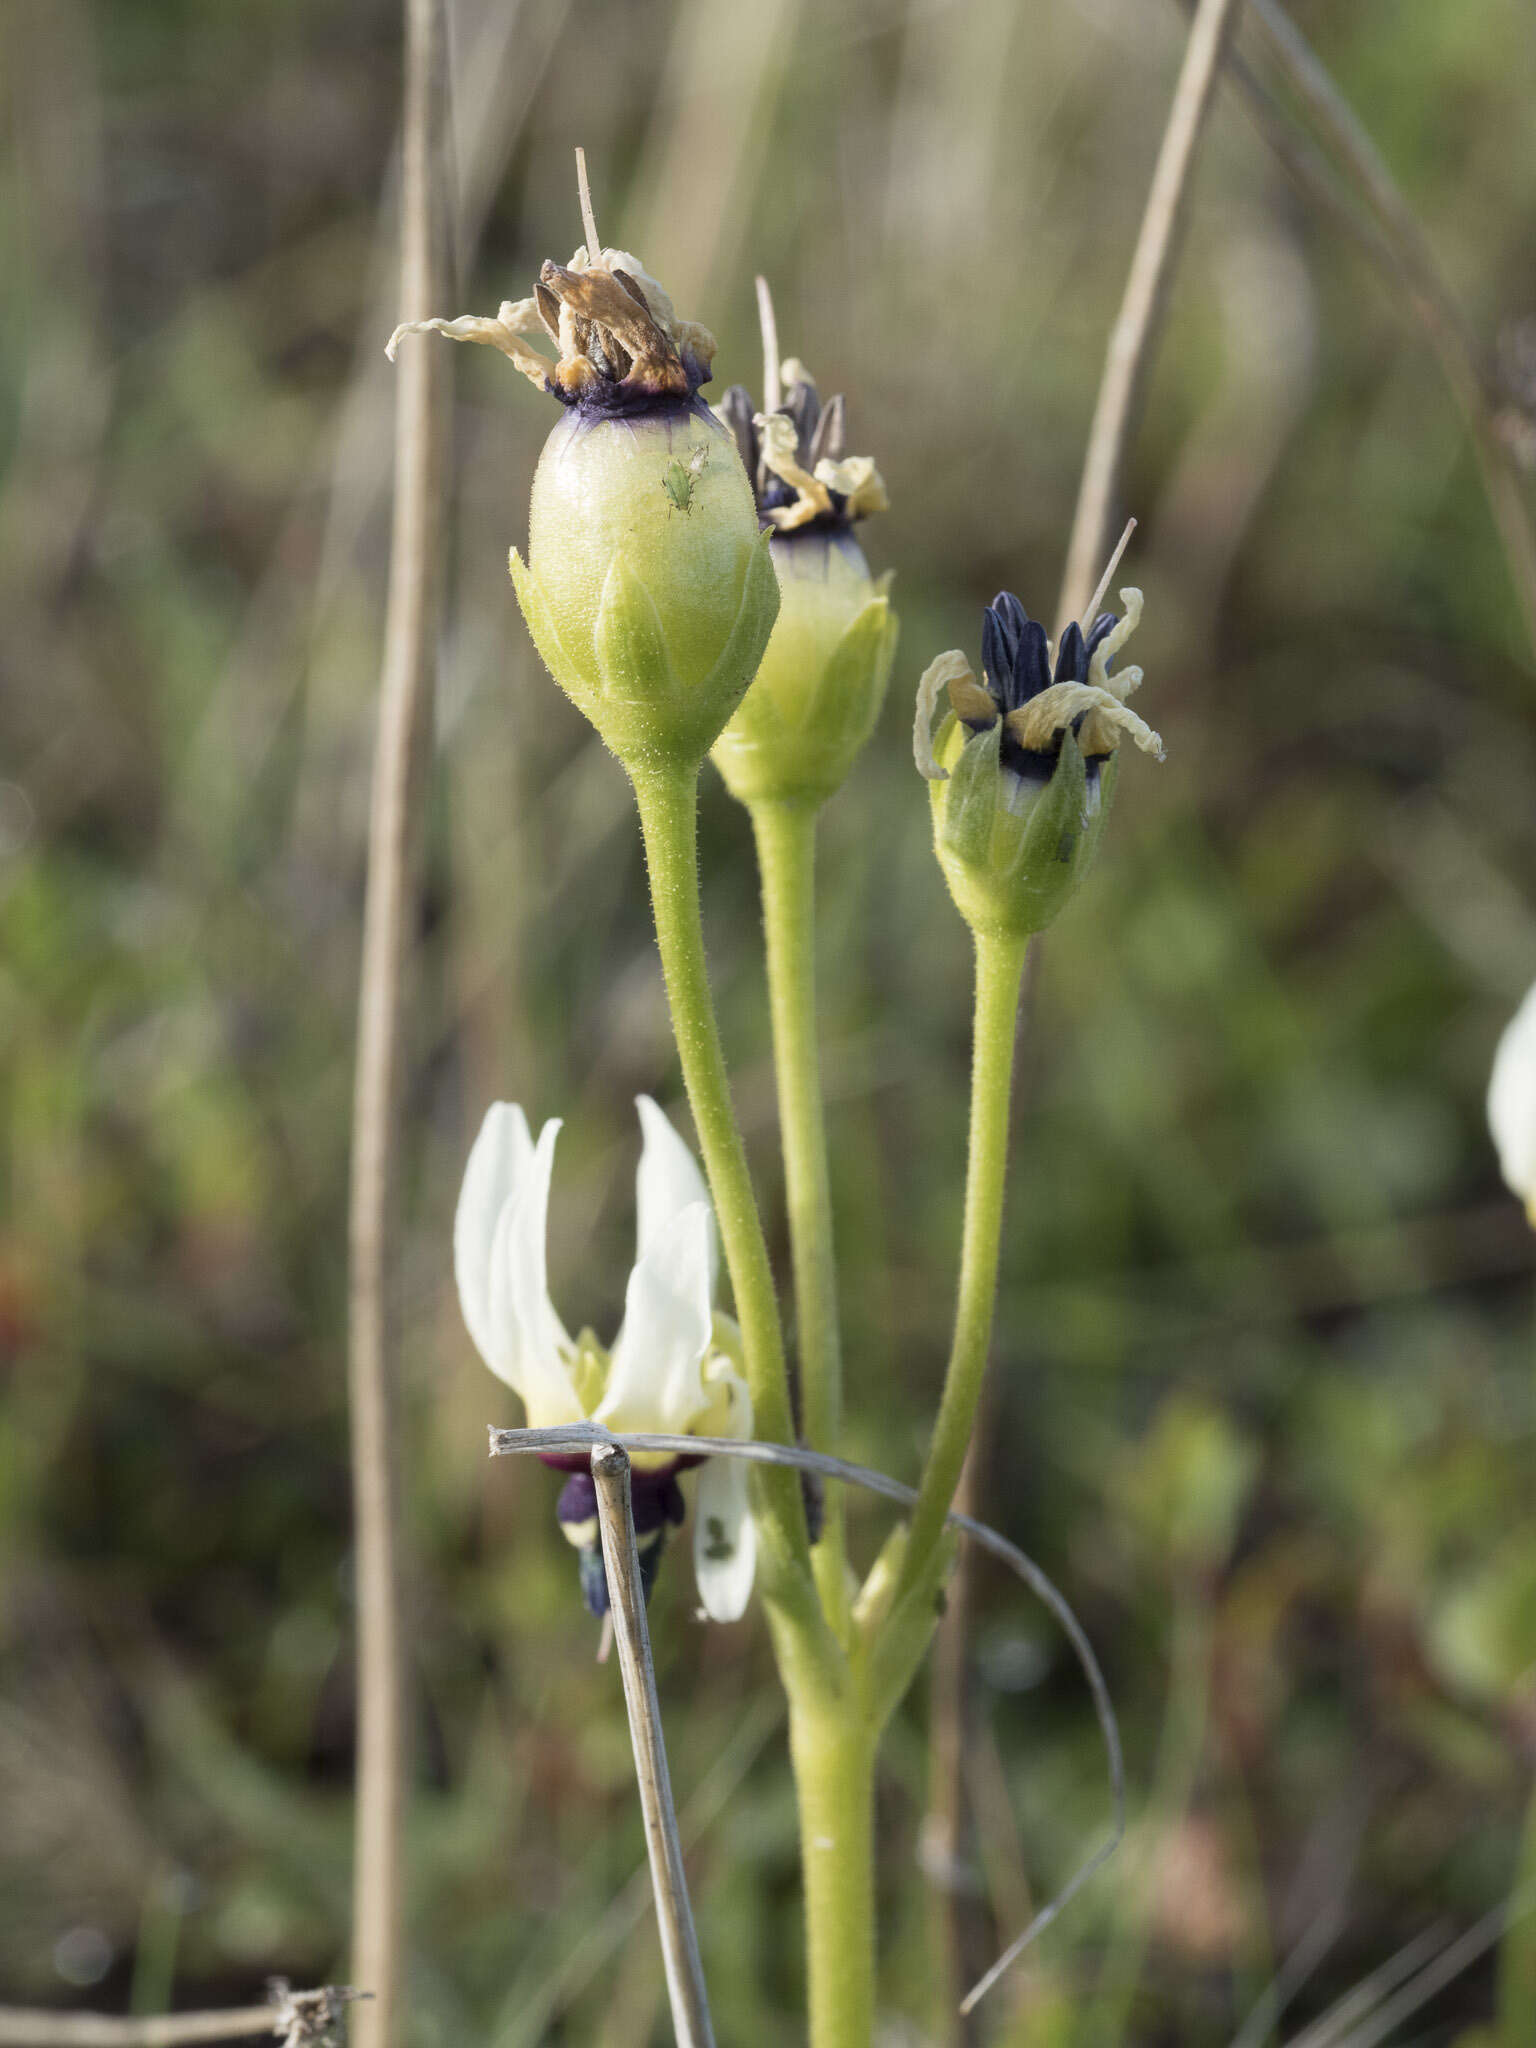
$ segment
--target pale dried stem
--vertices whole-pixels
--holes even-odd
[[[1138,524],[1132,517],[1127,522],[1097,585],[1081,615],[1084,632],[1088,631],[1106,597],[1115,574]]]
[[[584,148],[578,145],[575,150],[580,208],[589,266],[597,263],[601,253],[591,196]]]
[[[346,2005],[365,1996],[347,1987],[325,1987],[314,1991],[292,1992],[282,1980],[276,1980],[273,1999],[260,2006],[220,2010],[129,2016],[22,2008],[0,2007],[0,2048],[189,2048],[193,2045],[274,2036],[292,2048],[328,2039]]]
[[[713,2048],[713,2033],[688,1891],[665,1748],[633,1522],[630,1457],[619,1444],[605,1442],[592,1451],[590,1465],[595,1488],[611,1614],[628,1715],[674,2030],[679,2048]]]
[[[361,962],[351,1173],[349,1305],[349,1388],[355,1523],[358,1707],[352,1973],[375,1997],[358,2014],[357,2048],[389,2048],[399,2034],[403,1893],[402,1844],[407,1746],[403,1635],[402,1494],[398,1437],[397,1220],[405,1037],[403,1016],[414,902],[416,799],[431,690],[438,615],[439,524],[447,351],[421,347],[400,365],[397,397],[393,534],[371,807]],[[405,319],[427,318],[438,298],[445,83],[440,0],[405,0],[406,55],[401,192],[401,312]]]
[[[1087,447],[1057,613],[1057,634],[1079,614],[1111,541],[1124,462],[1137,421],[1146,380],[1160,335],[1190,188],[1192,168],[1220,65],[1234,26],[1239,0],[1199,0],[1158,156],[1120,309],[1112,330]]]
[[[207,2043],[254,2038],[274,2032],[274,2011],[269,2005],[223,2011],[194,2012],[136,2017],[0,2007],[0,2048],[184,2048],[184,2044]]]
[[[763,356],[763,412],[771,415],[779,410],[782,400],[779,345],[773,301],[767,279],[759,274],[755,280]]]

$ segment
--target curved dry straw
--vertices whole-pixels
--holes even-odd
[[[946,1521],[1009,1567],[1051,1611],[1067,1636],[1088,1685],[1107,1755],[1112,1795],[1111,1835],[1084,1861],[961,2001],[960,2012],[968,2014],[1120,1846],[1126,1830],[1124,1767],[1118,1726],[1106,1683],[1091,1644],[1066,1599],[1039,1565],[992,1527],[964,1514],[952,1513]],[[631,1453],[703,1454],[738,1458],[750,1463],[808,1471],[852,1485],[908,1508],[918,1501],[916,1490],[889,1476],[829,1455],[764,1441],[650,1433],[614,1434],[594,1422],[539,1429],[489,1429],[491,1456],[582,1451],[615,1445]]]

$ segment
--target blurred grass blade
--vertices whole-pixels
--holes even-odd
[[[1335,157],[1326,159],[1248,67],[1237,60],[1228,67],[1258,125],[1295,182],[1344,221],[1397,290],[1431,345],[1467,428],[1529,640],[1536,649],[1536,539],[1518,470],[1498,426],[1484,353],[1455,296],[1443,278],[1429,241],[1368,131],[1298,29],[1274,0],[1250,0],[1247,16],[1272,70],[1283,80]]]

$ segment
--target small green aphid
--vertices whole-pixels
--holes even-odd
[[[691,513],[695,484],[708,464],[709,446],[701,444],[694,449],[686,465],[676,457],[669,461],[660,483],[669,500],[669,513],[675,509],[687,515]]]

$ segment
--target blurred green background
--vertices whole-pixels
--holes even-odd
[[[1166,767],[1131,759],[1098,870],[1044,947],[1023,1068],[983,1508],[1047,1565],[1085,1616],[1125,1719],[1133,1840],[986,2009],[1003,2041],[1225,2043],[1298,1940],[1317,1948],[1293,2026],[1426,1930],[1468,1927],[1508,1893],[1536,1744],[1531,1235],[1497,1179],[1480,1107],[1494,1039],[1536,969],[1536,724],[1531,657],[1460,425],[1427,348],[1353,248],[1301,201],[1229,94],[1210,128],[1170,322],[1128,479],[1147,715],[1169,743]],[[0,1396],[0,1997],[149,2009],[247,1998],[273,1969],[312,1982],[345,1971],[352,1716],[343,1306],[348,1121],[364,839],[388,537],[399,20],[389,0],[13,0],[0,17]],[[940,647],[979,648],[979,607],[1003,584],[1050,617],[1094,391],[1178,60],[1183,17],[1170,0],[755,0],[452,0],[458,311],[488,310],[579,241],[570,148],[586,144],[600,223],[720,335],[719,382],[758,379],[751,273],[773,280],[784,347],[849,400],[852,448],[878,456],[894,508],[865,532],[875,568],[895,567],[904,643],[882,729],[823,826],[823,1003],[855,1457],[914,1477],[946,1340],[963,1155],[969,958],[933,860],[908,738],[915,676]],[[449,1221],[468,1140],[493,1095],[564,1117],[550,1264],[566,1319],[614,1327],[630,1256],[636,1091],[679,1096],[625,783],[533,658],[503,567],[553,409],[489,351],[457,350],[451,558],[411,1039],[406,1338],[419,1793],[412,1822],[414,2040],[502,2048],[666,2038],[616,1670],[597,1668],[545,1474],[484,1459],[484,1424],[519,1419],[461,1328],[448,1270]],[[1536,310],[1536,31],[1527,0],[1308,2],[1295,12],[1387,153],[1485,344],[1519,367]],[[762,1616],[703,1631],[684,1558],[664,1572],[652,1621],[721,2039],[799,2040],[797,1845]],[[983,1946],[1024,1919],[1103,1828],[1104,1772],[1082,1684],[1049,1620],[981,1571],[965,1763],[980,1816],[971,1911]],[[726,1035],[760,1187],[777,1204],[772,1081],[746,821],[711,776],[704,807],[707,921]],[[933,1906],[917,1862],[928,1763],[922,1687],[889,1741],[880,1797],[890,2043],[938,2040]],[[1484,1955],[1403,2036],[1444,2041],[1491,2010]],[[856,1507],[864,1557],[888,1524]]]

